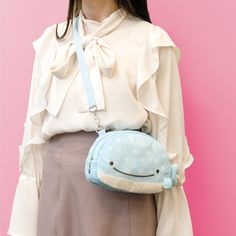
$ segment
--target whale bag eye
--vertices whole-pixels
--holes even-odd
[[[114,163],[115,162],[111,161],[108,163],[112,166]]]
[[[156,173],[159,173],[160,172],[158,168],[156,171]]]

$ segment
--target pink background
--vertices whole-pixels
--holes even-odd
[[[187,1],[181,0],[175,1],[171,0],[159,1],[151,0],[148,5],[153,23],[163,27],[170,35],[182,52],[182,57],[179,65],[183,91],[185,114],[186,133],[191,151],[195,159],[193,165],[187,170],[185,188],[193,221],[194,235],[198,236],[221,235],[231,236],[236,235],[235,221],[236,217],[236,197],[235,178],[236,152],[233,134],[235,130],[236,114],[235,106],[236,96],[236,69],[236,46],[235,15],[236,1],[210,0]],[[29,1],[23,0],[19,1],[1,0],[1,27],[0,34],[1,56],[1,103],[1,111],[5,110],[1,117],[1,193],[0,220],[1,226],[0,235],[6,236],[15,188],[18,180],[18,146],[21,142],[32,69],[34,53],[31,42],[38,37],[46,26],[65,19],[67,11],[67,1]]]

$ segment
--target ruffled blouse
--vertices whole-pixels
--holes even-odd
[[[119,9],[118,9],[100,22],[86,19],[80,9],[78,26],[81,34],[85,57],[94,91],[98,110],[97,114],[103,126],[109,129],[141,129],[160,141],[166,149],[172,163],[179,163],[180,167],[177,185],[171,189],[155,194],[158,224],[155,236],[189,236],[193,235],[189,209],[183,186],[185,179],[185,170],[193,163],[193,157],[190,152],[184,126],[184,115],[180,77],[178,69],[178,63],[180,59],[180,50],[163,28],[135,17]],[[51,137],[58,133],[80,131],[78,130],[92,131],[96,130],[96,123],[88,108],[84,89],[77,60],[75,44],[70,26],[66,40],[58,41],[55,36],[56,24],[46,28],[39,38],[34,41],[35,56],[26,118],[24,124],[24,131],[22,142],[19,146],[19,180],[16,188],[8,234],[14,236],[36,236],[37,214],[42,175],[43,159],[46,153]],[[59,23],[59,35],[66,28],[66,21]]]

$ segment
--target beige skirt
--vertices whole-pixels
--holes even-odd
[[[156,207],[153,194],[140,194],[120,192],[102,188],[87,181],[84,172],[85,161],[89,150],[98,135],[95,131],[89,132],[82,130],[72,133],[61,133],[52,137],[44,160],[41,190],[38,212],[37,232],[37,236],[155,236],[157,226],[156,211]]]

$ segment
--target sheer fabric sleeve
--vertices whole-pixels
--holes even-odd
[[[49,77],[42,71],[47,71],[46,65],[50,57],[49,55],[53,53],[53,49],[50,45],[52,42],[52,27],[46,29],[43,33],[37,40],[33,41],[33,45],[35,52],[30,89],[28,97],[28,103],[21,144],[19,146],[19,178],[16,186],[9,224],[7,235],[18,236],[36,236],[36,228],[38,204],[40,196],[40,186],[42,175],[42,170],[43,158],[47,150],[49,139],[41,134],[41,129],[46,111],[45,106],[39,106],[40,103],[43,104],[44,98],[42,91],[42,85],[51,78]]]
[[[186,168],[192,164],[193,160],[193,156],[190,151],[185,131],[184,116],[183,101],[180,76],[178,68],[178,64],[180,57],[180,50],[171,39],[167,32],[160,27],[156,26],[149,34],[146,41],[143,46],[139,61],[138,72],[138,76],[137,97],[140,104],[148,111],[150,123],[149,133],[161,142],[168,153],[172,163],[178,163],[180,167],[177,184],[172,188],[164,191],[155,195],[155,199],[157,208],[157,218],[158,224],[156,232],[156,236],[189,236],[193,235],[190,213],[186,196],[184,190],[185,174]]]

